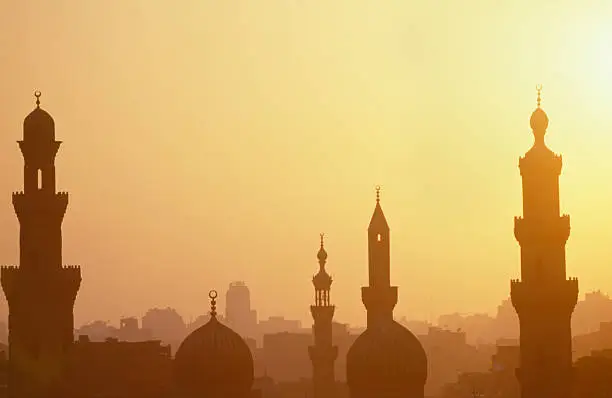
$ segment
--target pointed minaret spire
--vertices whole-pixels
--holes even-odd
[[[211,317],[211,319],[216,319],[217,312],[216,311],[216,299],[218,295],[217,291],[215,290],[211,290],[209,293],[210,303],[211,309],[210,313]]]
[[[389,228],[385,217],[380,204],[380,195],[381,187],[376,185],[376,204],[374,212],[371,219],[369,228],[371,229],[388,230]]]
[[[390,229],[382,209],[380,201],[380,187],[376,186],[376,204],[368,229],[368,262],[369,286],[362,290],[362,297],[368,311],[368,327],[372,326],[376,323],[392,320],[392,312],[397,300],[396,296],[397,292],[397,288],[390,286]],[[385,300],[371,299],[378,294],[385,295]]]
[[[536,84],[537,96],[537,108],[540,108],[541,102],[541,96],[542,86],[543,85],[539,84],[537,86]]]

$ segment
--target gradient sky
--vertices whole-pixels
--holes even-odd
[[[42,90],[42,106],[56,119],[57,139],[64,141],[57,158],[58,188],[72,193],[64,225],[64,263],[82,265],[83,281],[75,309],[76,323],[138,314],[153,306],[175,306],[187,319],[207,311],[207,290],[217,288],[223,295],[231,280],[246,280],[261,318],[279,314],[309,322],[319,232],[326,232],[336,320],[360,324],[366,322],[359,287],[367,283],[366,230],[374,205],[374,186],[382,185],[382,205],[391,227],[392,281],[400,287],[396,315],[425,320],[447,312],[492,312],[509,291],[509,279],[519,277],[519,248],[513,237],[513,217],[521,214],[521,185],[517,159],[533,144],[528,120],[536,101],[535,84],[544,84],[542,105],[550,117],[547,145],[562,155],[561,208],[571,215],[572,231],[567,247],[568,274],[579,277],[581,291],[612,291],[612,116],[612,3],[605,1],[505,1],[227,0],[86,0],[0,1],[0,262],[13,265],[18,262],[18,224],[11,205],[11,191],[22,189],[22,159],[17,144],[23,119],[34,107],[33,90]]]

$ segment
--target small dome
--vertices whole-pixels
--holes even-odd
[[[53,141],[55,138],[55,128],[54,121],[50,114],[38,107],[28,114],[24,120],[23,128],[24,140],[46,140]]]
[[[407,329],[394,320],[384,325],[366,329],[355,341],[347,353],[347,382],[352,396],[367,396],[371,393],[394,392],[400,395],[416,397],[423,396],[424,387],[427,377],[428,369],[426,353],[418,339]]]
[[[250,394],[254,379],[254,367],[252,355],[248,346],[241,336],[228,327],[220,323],[213,314],[209,322],[197,329],[185,338],[176,353],[174,361],[175,381],[177,387],[185,396],[202,397],[209,396],[246,397]]]
[[[545,112],[539,107],[532,113],[530,120],[530,126],[534,132],[545,132],[548,126],[549,120]]]
[[[324,249],[322,245],[321,247],[317,254],[317,257],[319,261],[323,261],[327,260],[328,255],[325,249]]]

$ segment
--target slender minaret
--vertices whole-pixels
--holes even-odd
[[[314,345],[309,347],[309,355],[312,362],[313,370],[313,384],[314,398],[333,398],[336,396],[335,391],[335,379],[334,364],[338,354],[338,347],[333,345],[332,338],[332,322],[335,309],[335,306],[330,304],[330,292],[332,281],[331,276],[326,272],[325,268],[327,257],[327,253],[324,248],[324,235],[320,234],[320,248],[317,255],[320,267],[318,272],[312,279],[315,291],[315,304],[310,307],[314,322],[313,328],[314,340]]]
[[[540,96],[541,86],[538,86],[537,108],[531,116],[530,123],[535,139],[534,145],[519,161],[523,190],[523,217],[515,217],[514,232],[521,249],[521,280],[511,280],[511,298],[520,320],[520,367],[517,371],[522,398],[569,398],[571,394],[572,358],[571,318],[578,296],[578,279],[566,277],[565,245],[570,233],[570,216],[560,214],[558,179],[562,168],[562,159],[545,146],[544,137],[548,124],[548,117],[540,107]]]
[[[370,328],[382,323],[393,321],[393,309],[397,303],[398,295],[398,287],[390,285],[390,230],[380,204],[380,187],[376,187],[376,205],[368,228],[369,286],[362,288],[362,301],[367,311],[367,327]]]
[[[3,267],[1,271],[1,282],[9,307],[9,396],[17,398],[48,397],[57,394],[61,384],[65,353],[74,340],[73,318],[73,307],[81,280],[80,268],[74,266],[62,267],[62,237],[61,226],[68,202],[68,193],[56,191],[55,168],[54,161],[61,142],[55,140],[55,128],[53,118],[40,107],[40,92],[36,92],[36,108],[24,119],[23,140],[18,142],[24,159],[24,190],[13,194],[12,201],[20,226],[20,262],[18,267]]]

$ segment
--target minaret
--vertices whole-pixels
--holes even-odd
[[[362,301],[367,311],[367,327],[369,328],[385,322],[393,320],[393,310],[397,302],[398,296],[398,287],[390,285],[390,230],[380,204],[380,187],[376,187],[376,205],[368,229],[369,282],[369,286],[362,288]]]
[[[314,276],[312,280],[315,290],[315,304],[310,307],[314,322],[313,328],[314,340],[314,345],[309,347],[309,354],[313,367],[313,384],[314,398],[331,398],[335,397],[335,380],[334,363],[338,354],[338,348],[332,344],[332,321],[335,309],[335,306],[330,304],[330,292],[332,281],[332,277],[325,271],[325,266],[328,255],[324,248],[324,235],[321,234],[320,248],[317,255],[320,268],[318,273]]]
[[[517,371],[522,398],[539,398],[544,397],[569,398],[571,394],[572,356],[571,317],[578,297],[578,282],[576,278],[566,278],[565,245],[570,233],[570,216],[560,214],[558,179],[562,168],[562,159],[545,146],[544,137],[548,124],[548,117],[540,106],[540,96],[541,86],[538,86],[537,108],[531,116],[530,123],[535,139],[534,145],[519,161],[523,190],[523,217],[516,217],[514,223],[514,233],[521,249],[521,280],[511,280],[511,298],[520,320],[520,367]]]
[[[1,282],[9,307],[9,396],[21,398],[32,397],[47,397],[57,393],[61,381],[64,355],[74,340],[73,307],[81,280],[80,268],[75,266],[62,267],[62,237],[61,226],[68,202],[68,193],[56,191],[55,167],[54,161],[61,142],[55,140],[55,128],[53,118],[40,107],[40,92],[36,92],[36,107],[24,120],[23,141],[18,141],[24,160],[24,190],[13,194],[12,201],[20,226],[20,262],[18,267],[1,267]]]

